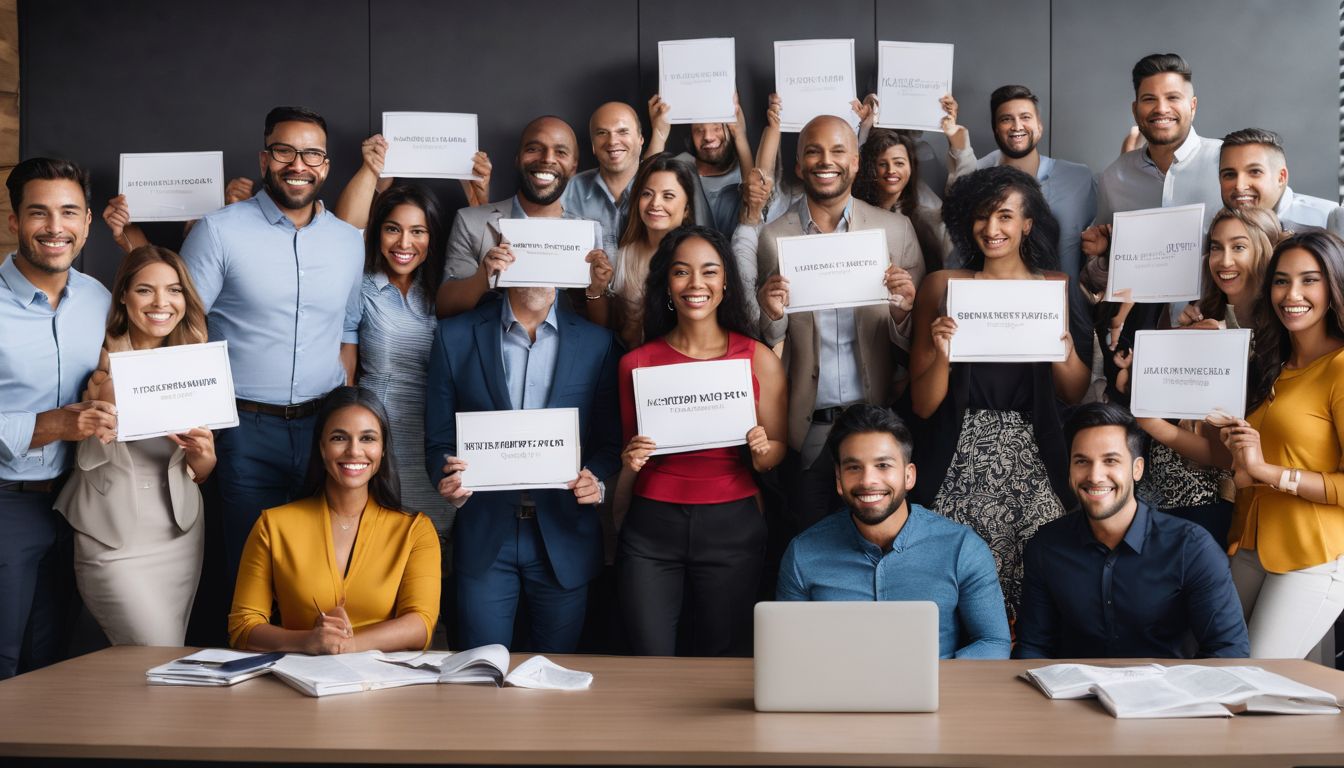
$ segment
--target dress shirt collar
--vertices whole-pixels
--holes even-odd
[[[13,295],[16,302],[22,307],[27,308],[40,299],[44,302],[51,304],[45,292],[33,285],[20,270],[16,265],[17,254],[12,252],[0,266],[0,278],[8,287]],[[78,273],[71,269],[67,272],[67,282],[60,294],[61,299],[70,296],[73,290],[74,278]]]
[[[1282,227],[1282,220],[1285,213],[1291,209],[1294,204],[1295,195],[1290,186],[1285,186],[1284,190],[1278,202],[1274,208],[1274,212],[1279,219]]]
[[[1134,553],[1141,554],[1148,534],[1151,519],[1148,506],[1144,502],[1136,500],[1137,506],[1133,519],[1122,540]],[[1106,548],[1095,537],[1085,511],[1078,510],[1073,513],[1076,517],[1076,530],[1081,544]]]
[[[1188,134],[1186,140],[1176,149],[1172,167],[1179,166],[1192,157],[1202,145],[1202,139],[1192,127]],[[1141,155],[1144,162],[1151,166],[1156,167],[1156,163],[1151,158],[1146,146]]]
[[[905,523],[893,541],[890,553],[900,553],[917,544],[922,539],[927,523],[925,515],[929,514],[924,508],[907,500],[908,515]],[[851,543],[856,551],[867,556],[874,561],[881,559],[886,553],[862,535],[851,511],[846,509],[845,514],[849,523],[848,529],[851,535]]]
[[[1053,169],[1054,159],[1043,154],[1038,154],[1039,158],[1038,169],[1036,175],[1037,181],[1044,182],[1049,178]]]
[[[803,233],[812,233],[814,229],[814,220],[809,207],[807,196],[804,194],[798,201],[798,210]],[[849,229],[852,224],[853,198],[851,195],[847,200],[846,205],[842,214],[842,218],[846,225],[846,229]]]
[[[254,196],[266,221],[272,224],[279,224],[288,223],[293,226],[292,222],[285,213],[274,201],[264,186]],[[307,226],[314,224],[325,212],[324,203],[319,199],[314,201],[313,215]]]
[[[507,335],[517,321],[508,296],[505,292],[500,297],[502,307],[500,319],[503,332]],[[556,304],[558,300],[558,290],[556,300],[553,300],[543,324],[550,326],[553,331],[558,331],[558,323],[556,311]]]

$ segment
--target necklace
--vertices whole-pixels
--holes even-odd
[[[362,510],[352,515],[345,515],[338,513],[333,510],[329,510],[332,515],[336,518],[336,522],[342,531],[348,531],[357,524],[362,514]],[[348,520],[351,522],[346,522]]]

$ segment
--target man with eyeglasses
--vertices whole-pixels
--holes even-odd
[[[210,341],[227,340],[240,424],[217,433],[215,482],[221,506],[228,585],[233,583],[245,540],[262,510],[287,503],[303,495],[317,404],[330,389],[345,383],[350,372],[342,364],[340,345],[347,301],[357,300],[363,265],[363,242],[358,230],[329,213],[317,196],[329,172],[325,119],[303,107],[276,107],[267,114],[259,159],[262,184],[256,195],[204,216],[191,231],[181,251],[207,312]]]

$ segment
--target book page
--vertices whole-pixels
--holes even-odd
[[[1165,668],[1155,664],[1135,666],[1115,667],[1075,664],[1054,664],[1026,671],[1027,678],[1037,684],[1048,697],[1055,699],[1084,698],[1093,695],[1091,687],[1098,683],[1159,677],[1165,673]]]

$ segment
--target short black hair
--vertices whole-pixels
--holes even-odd
[[[1009,84],[1000,87],[993,91],[990,97],[990,113],[992,118],[1002,104],[1008,101],[1022,99],[1030,100],[1039,110],[1039,99],[1030,89],[1023,85]]]
[[[1188,63],[1179,54],[1171,53],[1158,54],[1154,53],[1144,57],[1135,64],[1132,70],[1132,82],[1136,96],[1141,82],[1148,77],[1169,72],[1181,75],[1186,82],[1192,82],[1192,72]]]
[[[1126,442],[1132,459],[1143,457],[1147,440],[1146,436],[1129,410],[1119,404],[1107,402],[1092,402],[1077,406],[1069,416],[1064,426],[1069,455],[1071,455],[1074,441],[1078,433],[1087,429],[1106,426],[1118,426],[1124,429]]]
[[[911,432],[902,419],[891,408],[862,403],[848,406],[835,421],[827,438],[827,449],[835,465],[840,465],[840,451],[843,441],[855,434],[874,433],[883,433],[890,434],[900,447],[905,462],[911,462],[914,446]]]
[[[88,171],[72,161],[57,158],[35,157],[22,161],[11,170],[6,182],[12,213],[19,214],[22,204],[24,186],[31,180],[70,180],[80,186],[87,208],[91,193],[91,183]]]
[[[318,495],[324,491],[327,474],[321,452],[321,448],[325,426],[335,412],[349,406],[360,406],[371,412],[379,423],[383,444],[379,468],[368,485],[370,497],[381,506],[390,510],[403,511],[400,493],[400,484],[393,449],[393,440],[390,429],[390,420],[382,403],[372,391],[362,387],[340,386],[330,391],[321,401],[313,431],[313,436],[306,480],[306,490],[309,495]]]
[[[277,106],[270,110],[266,116],[263,140],[272,134],[276,125],[282,122],[305,122],[318,125],[325,135],[327,131],[327,125],[325,119],[318,113],[303,106]]]
[[[1251,127],[1231,132],[1223,137],[1223,148],[1238,146],[1259,145],[1268,148],[1271,152],[1276,153],[1281,160],[1286,157],[1281,137],[1272,130]]]

